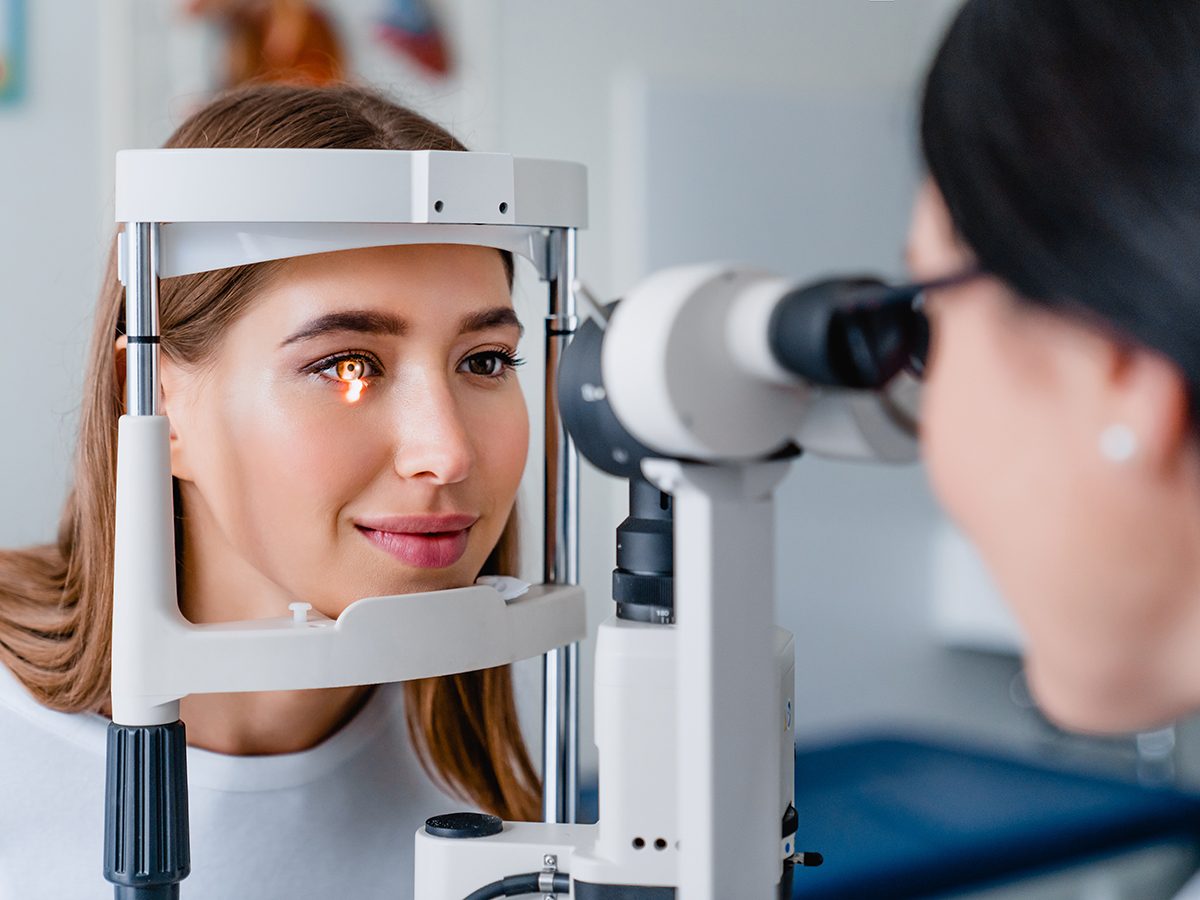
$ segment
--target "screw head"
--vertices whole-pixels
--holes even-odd
[[[552,854],[546,854],[543,858],[543,865],[548,868],[557,866],[557,857]]]

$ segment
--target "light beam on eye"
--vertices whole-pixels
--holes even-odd
[[[345,396],[347,403],[354,403],[358,402],[366,385],[360,377],[348,382]]]

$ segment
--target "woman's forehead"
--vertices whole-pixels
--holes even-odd
[[[440,244],[368,248],[287,259],[262,298],[274,318],[294,328],[297,322],[342,317],[377,333],[404,334],[419,326],[451,328],[458,331],[510,325],[519,327],[513,307],[504,262],[498,251],[485,247]]]
[[[280,271],[284,278],[324,281],[349,279],[366,283],[379,279],[381,285],[393,280],[414,284],[428,282],[434,285],[459,282],[478,284],[498,282],[502,290],[507,290],[507,277],[503,259],[497,249],[472,245],[447,244],[414,244],[363,248],[294,257],[285,261]]]

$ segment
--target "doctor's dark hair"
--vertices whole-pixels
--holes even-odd
[[[122,287],[118,281],[114,240],[98,303],[87,368],[73,486],[62,515],[55,544],[0,552],[0,659],[43,705],[63,712],[109,711],[117,425],[124,406],[113,342],[124,332]],[[404,683],[409,734],[429,775],[446,789],[485,810],[516,821],[539,819],[540,787],[519,727],[508,666]],[[372,92],[352,86],[318,88],[259,85],[220,96],[187,119],[167,142],[167,147],[465,150],[455,138],[428,120]],[[283,264],[270,262],[163,280],[160,289],[161,352],[183,365],[200,365],[212,354],[224,333]],[[515,509],[482,573],[515,573],[518,563]],[[499,253],[511,287],[513,257]],[[177,555],[185,546],[177,533]]]
[[[1120,336],[1171,358],[1193,389],[1200,384],[1200,3],[1195,0],[967,0],[948,31],[926,79],[920,132],[926,161],[958,231],[985,270],[1006,282],[1027,302],[1102,324]]]

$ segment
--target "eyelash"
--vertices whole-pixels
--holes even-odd
[[[328,370],[345,361],[360,361],[366,363],[370,370],[362,378],[368,379],[383,373],[383,366],[375,355],[365,351],[354,350],[342,352],[325,357],[305,367],[302,371],[306,374],[319,377],[327,381],[341,384],[346,382],[342,379],[324,374]],[[479,375],[475,373],[477,377],[493,380],[504,380],[518,367],[524,364],[525,360],[516,356],[506,348],[494,347],[473,353],[460,363],[460,367],[473,359],[488,358],[499,359],[503,367],[500,373],[493,375]]]

